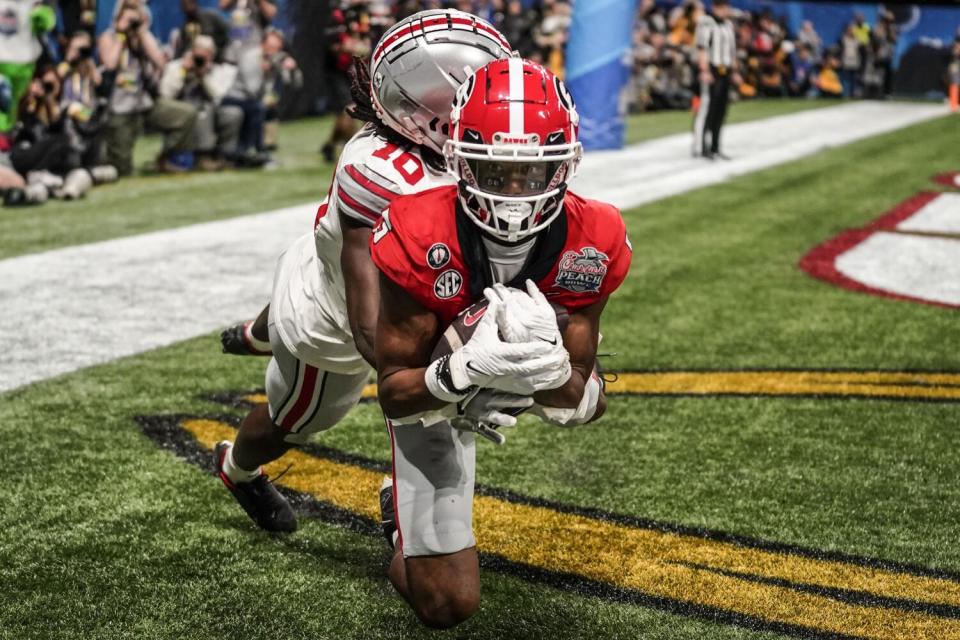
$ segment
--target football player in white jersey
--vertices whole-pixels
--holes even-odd
[[[368,239],[384,210],[395,197],[455,183],[445,170],[442,148],[449,135],[447,120],[457,88],[473,71],[510,54],[509,43],[496,29],[474,15],[452,10],[429,10],[412,15],[387,31],[373,51],[369,74],[369,99],[359,90],[355,114],[369,123],[344,146],[329,193],[317,212],[314,229],[291,245],[278,261],[269,311],[260,317],[268,322],[269,344],[258,343],[249,323],[240,327],[250,351],[273,352],[266,372],[267,406],[254,407],[241,424],[235,442],[222,441],[215,449],[215,464],[219,477],[252,519],[265,531],[288,532],[296,530],[296,514],[263,473],[260,466],[276,459],[292,447],[305,443],[311,434],[333,427],[357,404],[374,360],[373,347],[379,304],[378,270],[369,258]]]

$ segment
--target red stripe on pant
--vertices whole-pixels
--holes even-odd
[[[301,419],[309,408],[312,402],[313,396],[316,390],[316,384],[318,369],[309,365],[305,364],[300,394],[297,399],[294,405],[282,421],[279,426],[288,431],[292,431],[297,422]]]

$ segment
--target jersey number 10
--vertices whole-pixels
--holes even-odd
[[[417,157],[400,147],[388,142],[386,145],[374,152],[372,156],[387,161],[391,160],[394,167],[409,185],[416,185],[424,176],[424,170],[420,161]]]

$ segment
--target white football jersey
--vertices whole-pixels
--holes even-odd
[[[340,220],[341,214],[371,228],[376,225],[382,212],[395,197],[455,183],[456,179],[445,172],[429,167],[416,147],[400,147],[378,135],[372,125],[367,125],[346,144],[342,152],[328,196],[319,207],[313,233],[300,239],[282,256],[278,265],[271,308],[271,319],[277,332],[289,350],[299,359],[324,370],[339,373],[352,373],[363,370],[367,365],[355,348],[348,320],[340,258],[343,241]]]

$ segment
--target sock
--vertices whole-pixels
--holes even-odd
[[[255,337],[252,332],[253,321],[244,324],[243,329],[244,337],[248,344],[254,351],[267,354],[271,353],[272,349],[269,341],[263,341]]]
[[[251,481],[262,474],[262,468],[258,467],[253,471],[244,470],[235,463],[233,456],[234,445],[232,443],[224,458],[223,465],[223,472],[233,483],[242,482],[247,482]]]

